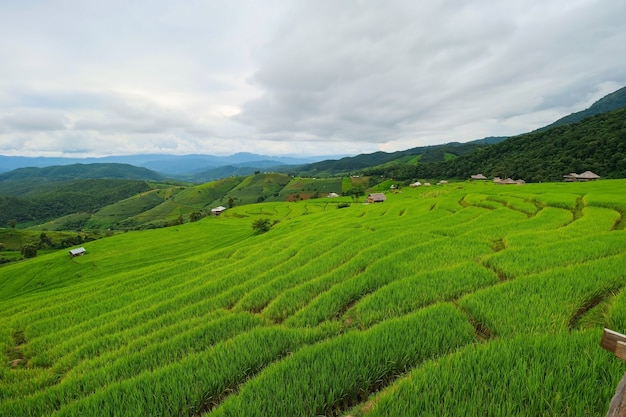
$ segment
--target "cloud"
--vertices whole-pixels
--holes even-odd
[[[612,0],[508,0],[495,3],[487,0],[422,2],[399,0],[384,2],[309,0],[290,2],[279,0],[192,1],[183,5],[162,0],[129,2],[121,1],[70,3],[54,0],[46,2],[3,2],[0,9],[0,153],[55,153],[83,151],[92,155],[158,152],[185,153],[230,153],[245,151],[272,154],[337,154],[395,150],[450,141],[465,141],[493,135],[512,135],[531,130],[586,107],[604,95],[626,84],[626,68],[618,57],[626,56],[626,3]]]
[[[13,113],[3,116],[0,120],[0,131],[16,131],[20,132],[37,131],[54,131],[66,129],[69,121],[63,114],[55,111],[26,109],[14,111]]]
[[[313,140],[355,141],[377,143],[413,140],[415,145],[444,140],[472,139],[485,132],[476,125],[486,122],[495,130],[491,134],[515,134],[514,128],[530,129],[538,127],[556,114],[545,110],[556,109],[566,112],[580,110],[570,108],[588,91],[607,81],[626,81],[626,70],[613,58],[626,52],[626,26],[622,20],[626,7],[619,2],[583,1],[573,2],[553,1],[461,2],[453,1],[433,3],[392,1],[383,5],[364,2],[311,2],[301,8],[266,49],[264,58],[253,80],[264,92],[260,97],[245,104],[238,120],[255,126],[261,134],[283,133],[274,137],[280,141],[307,134]],[[526,114],[526,124],[513,123],[507,128],[510,120]],[[456,137],[462,125],[468,128],[466,133]]]

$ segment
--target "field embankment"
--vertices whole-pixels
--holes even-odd
[[[84,244],[88,254],[71,259],[64,250],[0,267],[0,415],[22,416],[179,415],[252,416],[369,416],[462,415],[466,416],[603,415],[623,372],[623,365],[598,345],[603,327],[626,330],[626,230],[626,180],[589,183],[527,184],[523,186],[461,183],[391,192],[384,203],[339,205],[332,199],[261,203],[227,209],[222,215],[168,228],[126,233]],[[273,226],[267,233],[254,233],[252,221],[267,217]],[[173,197],[194,208],[201,196],[181,191]],[[259,186],[269,196],[276,191]]]

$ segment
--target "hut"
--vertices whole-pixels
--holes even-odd
[[[226,208],[222,206],[218,206],[218,207],[211,209],[211,214],[214,215],[219,216],[222,212],[226,210]]]
[[[339,194],[332,192],[328,194],[327,197],[331,198],[335,198],[339,197]]]
[[[84,247],[80,247],[75,249],[69,250],[69,255],[72,257],[81,256],[85,254],[86,252],[85,248]]]
[[[564,176],[564,180],[567,182],[581,182],[592,181],[597,180],[601,178],[600,176],[590,171],[586,171],[581,174],[572,173],[565,175]]]
[[[478,173],[480,174],[471,175],[470,179],[473,180],[487,180],[487,176],[486,178],[482,173]]]
[[[386,199],[386,197],[384,193],[372,193],[370,194],[369,194],[366,201],[369,203],[375,203],[384,202]]]

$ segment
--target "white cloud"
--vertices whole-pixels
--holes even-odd
[[[508,0],[495,3],[487,0],[426,2],[395,0],[383,3],[356,1],[195,1],[183,3],[159,1],[124,2],[120,0],[74,3],[56,0],[45,2],[6,2],[0,5],[0,154],[32,154],[75,152],[96,155],[160,152],[181,153],[230,153],[245,151],[269,154],[339,154],[401,149],[450,141],[465,141],[493,135],[512,135],[535,129],[569,113],[583,109],[602,96],[626,84],[626,68],[618,57],[626,56],[626,3],[610,0]]]

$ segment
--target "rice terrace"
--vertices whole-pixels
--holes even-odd
[[[344,197],[287,202],[268,202],[238,206],[196,222],[154,230],[133,231],[86,243],[84,256],[69,257],[65,249],[0,267],[0,416],[500,416],[603,416],[626,366],[598,345],[604,328],[626,331],[626,180],[501,185],[490,182],[453,182],[436,186],[385,190],[386,202],[370,204]],[[257,233],[250,225],[257,219],[269,219],[272,226],[266,233]]]

